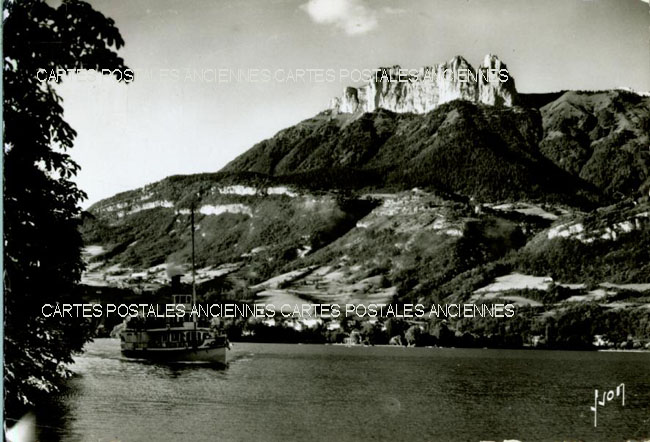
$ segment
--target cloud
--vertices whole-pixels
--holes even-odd
[[[332,25],[342,30],[349,35],[357,35],[366,33],[376,28],[378,24],[377,13],[368,7],[364,0],[310,0],[301,7],[315,23],[319,24]]]

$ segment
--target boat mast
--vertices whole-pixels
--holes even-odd
[[[195,275],[195,232],[194,209],[194,203],[192,203],[191,208],[191,232],[192,262],[191,260],[192,270],[192,309],[196,308],[196,298]],[[197,315],[193,315],[193,320],[194,328],[196,331],[197,325]]]

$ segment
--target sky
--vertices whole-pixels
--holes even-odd
[[[327,108],[330,99],[355,82],[341,73],[398,64],[407,68],[435,65],[461,54],[476,68],[488,53],[496,54],[505,62],[519,92],[547,92],[568,89],[594,90],[627,87],[642,91],[650,91],[650,14],[648,2],[637,0],[267,0],[89,0],[95,8],[114,20],[127,45],[118,52],[135,72],[135,81],[125,85],[104,77],[94,80],[72,75],[57,87],[64,100],[65,118],[79,134],[70,155],[82,168],[75,181],[89,196],[83,207],[122,191],[137,188],[170,175],[215,172],[256,143]],[[334,78],[291,78],[300,68],[335,72]],[[217,73],[230,70],[250,75],[249,79],[218,79]],[[261,79],[261,70],[266,70],[272,78]]]

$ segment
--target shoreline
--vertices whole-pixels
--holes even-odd
[[[297,345],[331,346],[340,347],[372,348],[373,347],[399,348],[403,349],[408,348],[416,348],[438,350],[446,350],[451,349],[464,350],[468,349],[485,350],[505,350],[548,351],[594,352],[615,353],[646,353],[650,354],[650,349],[601,349],[597,348],[589,349],[554,348],[526,347],[459,347],[425,346],[378,344],[374,345],[360,344],[331,343],[305,342],[277,342],[255,341],[246,340],[244,341],[229,341],[235,346],[241,344],[274,344]],[[111,340],[119,340],[118,338],[108,337],[97,337],[92,340],[108,339]]]

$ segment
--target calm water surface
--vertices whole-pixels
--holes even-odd
[[[376,440],[467,441],[516,439],[521,440],[617,440],[650,438],[650,353],[559,352],[514,350],[445,349],[237,343],[229,353],[230,365],[223,370],[201,365],[162,365],[126,360],[120,356],[118,339],[99,339],[88,345],[86,353],[76,359],[68,390],[50,410],[44,410],[37,418],[41,440],[102,441],[190,441]],[[594,389],[611,389],[624,382],[626,388],[625,407],[617,399],[598,409],[598,428],[593,426]]]

